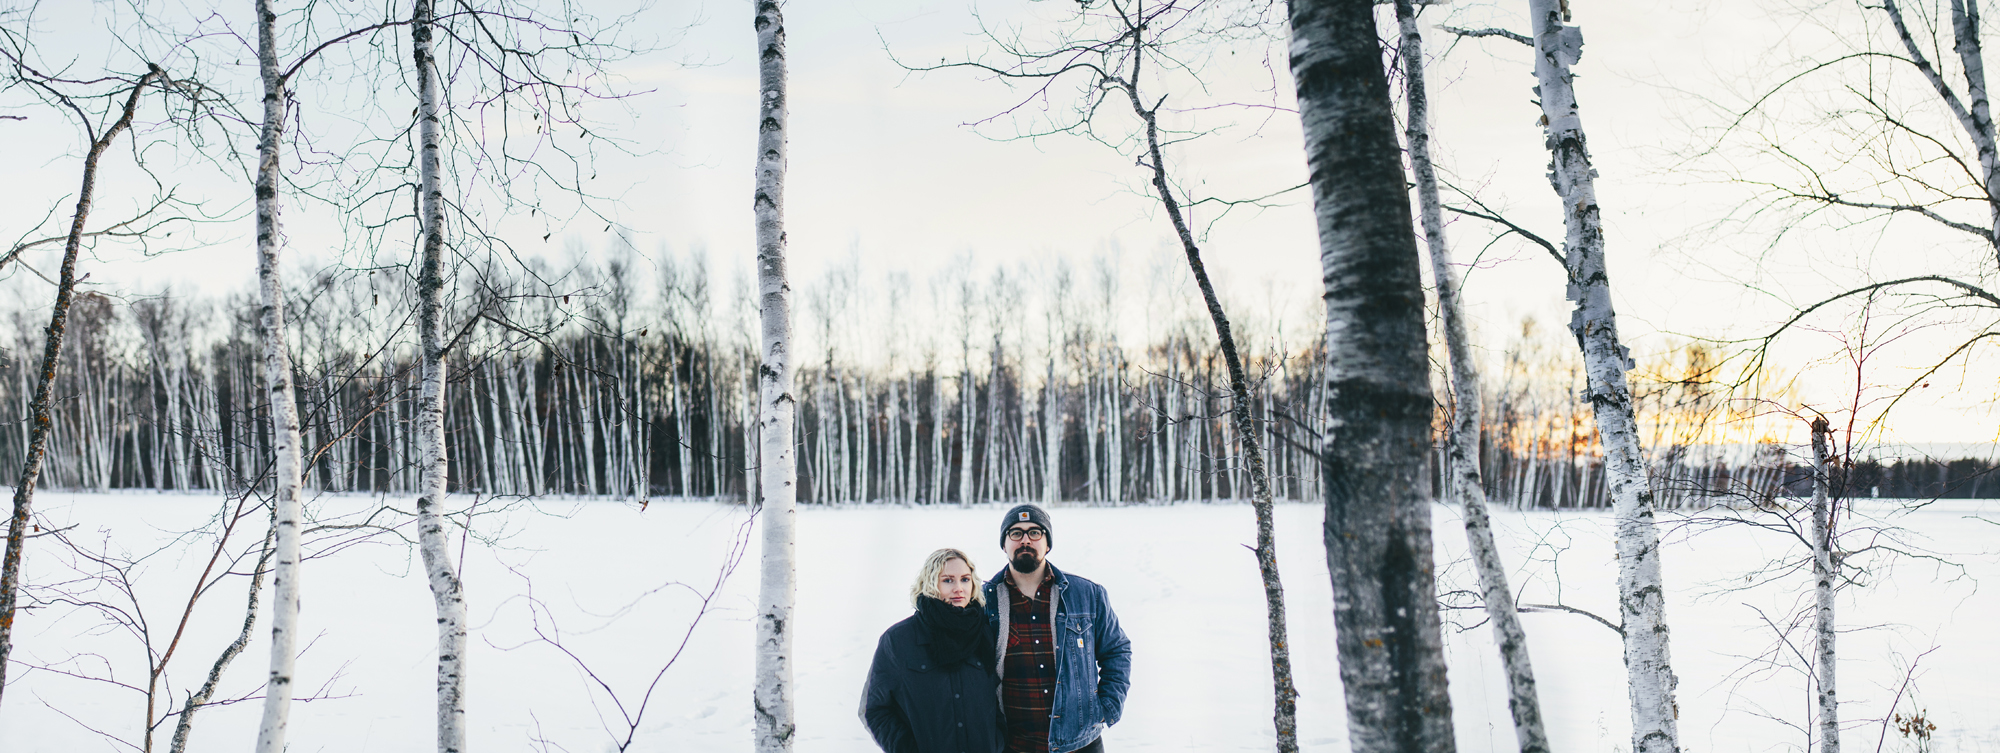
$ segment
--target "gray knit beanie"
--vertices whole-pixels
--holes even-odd
[[[1046,511],[1033,504],[1021,504],[1010,509],[1003,518],[1001,530],[1001,546],[1006,547],[1007,530],[1018,523],[1030,522],[1038,525],[1044,529],[1045,538],[1050,548],[1053,548],[1053,529]]]

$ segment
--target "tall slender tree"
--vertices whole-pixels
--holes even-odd
[[[1323,447],[1326,511],[1324,535],[1334,596],[1336,634],[1352,749],[1358,753],[1450,753],[1455,747],[1435,591],[1427,471],[1432,403],[1425,346],[1421,274],[1371,0],[1290,0],[1291,67],[1302,119],[1326,293],[1326,400],[1328,428]]]
[[[795,561],[796,474],[793,427],[796,408],[793,387],[790,295],[785,262],[786,240],[783,222],[783,195],[786,166],[787,91],[785,30],[779,0],[758,0],[754,22],[758,46],[760,98],[753,206],[758,257],[763,360],[758,375],[762,470],[756,511],[763,531],[760,587],[756,614],[753,740],[756,753],[782,753],[792,750],[796,730],[791,661],[796,570]]]
[[[1150,181],[1177,238],[1213,326],[1227,371],[1233,433],[1240,445],[1242,462],[1249,472],[1258,542],[1254,550],[1266,601],[1267,641],[1271,658],[1277,749],[1282,753],[1295,753],[1298,749],[1296,721],[1296,689],[1292,677],[1283,588],[1275,551],[1273,492],[1245,367],[1228,317],[1210,279],[1193,231],[1170,177],[1162,149],[1159,116],[1164,96],[1149,106],[1140,94],[1139,85],[1148,49],[1148,17],[1136,12],[1120,15],[1128,21],[1127,38],[1131,47],[1128,72],[1107,76],[1104,85],[1122,92],[1128,105],[1143,124],[1145,156],[1139,163],[1148,169]],[[1155,6],[1155,13],[1162,7],[1171,8],[1171,3]],[[1231,494],[1241,494],[1232,482]]]
[[[281,236],[279,182],[287,83],[280,71],[276,49],[277,15],[270,0],[255,0],[259,66],[263,89],[263,103],[255,187],[255,206],[264,372],[272,424],[274,545],[271,659],[256,753],[283,753],[294,678],[300,590],[301,536],[301,438],[291,368],[285,346],[285,300],[280,271]]]
[[[1840,753],[1838,699],[1836,677],[1836,647],[1835,592],[1840,573],[1841,556],[1835,547],[1835,528],[1838,500],[1833,493],[1830,441],[1832,431],[1825,417],[1816,417],[1810,423],[1813,458],[1813,489],[1810,532],[1815,594],[1814,647],[1816,726],[1820,753]]]
[[[16,619],[21,566],[35,489],[53,427],[54,386],[77,281],[76,268],[95,194],[100,159],[119,134],[130,128],[144,91],[165,77],[161,68],[150,65],[148,71],[130,84],[117,117],[98,131],[86,116],[82,122],[89,144],[85,156],[80,189],[65,243],[50,321],[45,331],[43,355],[36,374],[36,385],[28,411],[29,435],[22,470],[14,490],[4,556],[0,563],[0,693],[4,693],[7,668],[12,646],[12,629]],[[25,62],[11,49],[6,56],[22,80],[43,78],[26,70]],[[75,108],[73,101],[57,94],[59,100]]]
[[[1446,493],[1463,508],[1464,527],[1489,621],[1493,627],[1506,674],[1509,707],[1521,753],[1546,753],[1551,749],[1543,723],[1526,638],[1493,534],[1479,460],[1483,414],[1480,379],[1460,301],[1460,280],[1448,246],[1430,143],[1428,101],[1425,82],[1422,38],[1414,0],[1395,0],[1407,111],[1405,130],[1409,158],[1419,201],[1420,220],[1429,253],[1438,303],[1440,325],[1447,346],[1453,411],[1446,441]]]
[[[1605,455],[1604,464],[1616,521],[1617,577],[1631,713],[1633,753],[1672,753],[1678,750],[1677,714],[1657,531],[1654,525],[1654,498],[1640,444],[1633,398],[1627,375],[1633,365],[1627,348],[1620,342],[1605,258],[1605,237],[1594,185],[1596,173],[1590,161],[1570,70],[1580,57],[1583,41],[1580,28],[1567,24],[1567,4],[1562,0],[1529,0],[1530,36],[1535,46],[1535,74],[1551,164],[1550,183],[1562,200],[1566,233],[1563,255],[1569,280],[1567,298],[1576,303],[1570,326],[1584,357],[1588,395]]]
[[[452,561],[441,512],[445,502],[449,470],[445,431],[446,345],[443,334],[443,303],[444,198],[440,182],[439,80],[433,42],[435,31],[434,0],[415,0],[410,27],[418,98],[417,121],[419,184],[419,226],[421,254],[417,282],[417,305],[421,383],[415,430],[418,449],[419,495],[417,506],[419,547],[433,597],[437,626],[436,742],[439,753],[459,753],[466,748],[464,695],[467,642],[466,609],[460,577]]]

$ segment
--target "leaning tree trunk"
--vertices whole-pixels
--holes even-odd
[[[448,475],[445,439],[445,345],[443,334],[441,294],[443,286],[443,200],[440,179],[438,76],[433,48],[434,13],[432,0],[415,0],[411,28],[419,101],[418,112],[421,263],[417,280],[421,378],[416,434],[420,483],[417,504],[419,546],[434,600],[438,638],[436,694],[437,748],[440,753],[458,753],[466,749],[464,694],[467,642],[466,611],[461,580],[453,565],[440,511],[444,505]]]
[[[1605,240],[1594,185],[1594,173],[1585,143],[1569,67],[1581,56],[1581,29],[1564,24],[1563,0],[1529,0],[1536,73],[1552,164],[1551,183],[1563,202],[1566,229],[1565,254],[1569,281],[1567,298],[1577,303],[1570,325],[1585,359],[1589,399],[1604,448],[1606,474],[1617,527],[1618,587],[1632,720],[1632,753],[1666,753],[1678,750],[1674,676],[1671,666],[1653,498],[1640,448],[1633,400],[1626,373],[1631,366],[1628,350],[1620,343],[1604,254]]]
[[[1257,425],[1251,411],[1253,404],[1243,363],[1227,316],[1212,285],[1193,234],[1168,178],[1159,138],[1156,109],[1147,109],[1137,93],[1143,50],[1134,49],[1130,82],[1124,89],[1131,107],[1144,123],[1152,183],[1178,237],[1213,324],[1228,372],[1232,402],[1231,416],[1251,479],[1258,542],[1254,554],[1259,568],[1267,607],[1267,634],[1273,674],[1274,716],[1277,749],[1282,753],[1297,753],[1296,692],[1291,670],[1283,588],[1275,554],[1272,489]],[[1143,45],[1141,28],[1132,37],[1135,48]]]
[[[185,753],[196,713],[209,704],[225,671],[253,638],[263,583],[273,551],[273,539],[268,535],[263,544],[264,550],[254,567],[248,591],[244,622],[236,639],[227,646],[212,665],[205,682],[196,692],[188,696],[184,704],[171,741],[170,753]]]
[[[264,365],[272,427],[275,552],[273,587],[271,659],[256,753],[283,753],[294,678],[300,590],[301,542],[301,439],[291,369],[285,348],[286,325],[284,295],[280,274],[279,173],[286,82],[279,72],[275,43],[277,17],[269,0],[256,0],[260,69],[264,86],[263,115],[255,196]]]
[[[778,753],[793,750],[795,727],[791,662],[795,568],[794,538],[796,481],[793,428],[796,408],[790,350],[792,346],[783,221],[783,185],[786,166],[786,98],[785,35],[779,0],[758,0],[755,21],[760,61],[760,119],[753,204],[758,258],[763,357],[759,372],[761,452],[760,494],[756,510],[763,532],[760,590],[758,600],[754,686],[754,748],[757,753]]]
[[[11,653],[12,628],[16,617],[20,569],[35,487],[40,474],[47,443],[54,427],[52,419],[54,383],[76,281],[75,269],[86,224],[93,202],[97,169],[101,156],[118,134],[130,126],[144,89],[164,74],[154,66],[135,83],[125,99],[120,117],[92,142],[85,157],[83,177],[61,265],[51,319],[45,334],[45,347],[28,416],[31,425],[22,472],[15,489],[3,561],[0,561],[0,693],[4,693],[7,667]]]
[[[1834,549],[1834,526],[1836,501],[1831,493],[1831,475],[1829,443],[1830,428],[1826,418],[1820,417],[1811,422],[1812,442],[1814,457],[1814,488],[1811,526],[1813,566],[1816,602],[1815,615],[1815,645],[1817,732],[1820,738],[1819,753],[1839,753],[1840,747],[1836,676],[1835,588],[1839,575],[1839,556]]]
[[[1291,0],[1291,66],[1301,111],[1325,283],[1328,434],[1323,445],[1326,512],[1324,535],[1335,603],[1336,633],[1352,750],[1358,753],[1449,753],[1455,749],[1434,581],[1427,471],[1432,403],[1428,379],[1421,275],[1371,0]]]
[[[1927,80],[1966,132],[1975,149],[1980,168],[1979,175],[1989,212],[1989,224],[1985,238],[2000,256],[2000,143],[1991,114],[1984,67],[1977,0],[1955,0],[1950,3],[1955,51],[1960,58],[1967,87],[1965,100],[1960,99],[1926,55],[1924,49],[1912,35],[1904,19],[1897,0],[1886,0],[1878,7],[1886,13],[1911,61]]]
[[[1412,0],[1395,1],[1402,42],[1400,46],[1408,113],[1405,125],[1410,161],[1419,199],[1421,223],[1430,257],[1450,365],[1454,411],[1446,443],[1447,493],[1463,508],[1464,526],[1489,620],[1493,625],[1506,675],[1509,705],[1521,753],[1548,753],[1550,747],[1542,720],[1527,642],[1492,530],[1478,457],[1483,410],[1480,381],[1459,298],[1460,282],[1447,245],[1434,166],[1429,148],[1428,111],[1421,37]]]
[[[1992,242],[2000,250],[2000,148],[1996,148],[1996,132],[1991,112],[1983,61],[1983,47],[1980,39],[1981,25],[1976,0],[1955,0],[1950,5],[1954,31],[1954,49],[1961,58],[1970,104],[1964,123],[1969,136],[1973,140],[1980,165],[1983,187],[1988,205]]]

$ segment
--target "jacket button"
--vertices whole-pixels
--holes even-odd
[[[954,698],[960,698],[960,694],[954,694]],[[962,727],[962,724],[961,725]]]

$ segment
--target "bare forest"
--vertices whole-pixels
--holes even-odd
[[[1105,309],[1144,304],[1114,281],[1098,310],[1061,311],[1028,295],[1027,271],[999,272],[999,287],[1016,291],[1009,301],[973,300],[956,332],[936,332],[885,364],[861,362],[834,343],[799,364],[801,503],[897,502],[919,504],[1046,500],[1121,504],[1246,498],[1249,480],[1234,458],[1222,367],[1210,334],[1191,318],[1141,344],[1119,341]],[[752,310],[739,281],[712,278],[698,259],[664,266],[657,295],[639,295],[628,267],[566,269],[560,285],[508,295],[523,302],[509,316],[541,333],[531,338],[492,324],[470,328],[468,357],[451,361],[446,419],[454,494],[744,498],[754,451],[754,346],[740,333]],[[154,294],[122,300],[86,295],[78,301],[56,389],[74,409],[60,413],[43,484],[60,490],[241,490],[269,473],[268,405],[259,399],[256,330],[248,298]],[[294,282],[292,355],[308,459],[305,485],[314,491],[403,495],[416,485],[415,445],[409,429],[417,389],[407,290],[377,275],[334,270]],[[1514,508],[1598,508],[1607,504],[1589,413],[1569,398],[1581,378],[1576,356],[1530,319],[1513,327],[1491,378],[1480,458],[1490,498]],[[1649,459],[1671,508],[1767,498],[1801,477],[1780,445],[1752,434],[1712,349],[1696,344],[1660,356],[1638,374]],[[1313,500],[1319,481],[1312,453],[1318,343],[1268,332],[1248,337],[1258,424],[1266,433],[1280,499]],[[1966,459],[1925,477],[1916,460],[1888,465],[1895,496],[2000,496],[2000,483],[1980,483],[1986,465]],[[832,328],[892,312],[862,310],[873,291],[851,271],[805,284],[807,327]],[[21,411],[30,396],[31,310],[0,313],[20,325],[1,358],[0,401]],[[994,332],[988,322],[1017,320],[1031,312],[1047,313],[1050,326]],[[22,451],[26,425],[0,436],[0,452]],[[1741,439],[1718,444],[1719,424]],[[930,286],[957,296],[947,279]]]
[[[376,750],[887,750],[894,753],[1254,748],[1332,753],[1768,750],[1987,751],[2000,746],[1990,633],[2000,472],[1993,425],[2000,303],[2000,137],[1991,115],[1982,45],[2000,32],[1977,0],[1624,4],[1533,0],[994,0],[960,4],[466,0],[119,2],[0,5],[0,459],[13,499],[0,575],[0,750]]]

